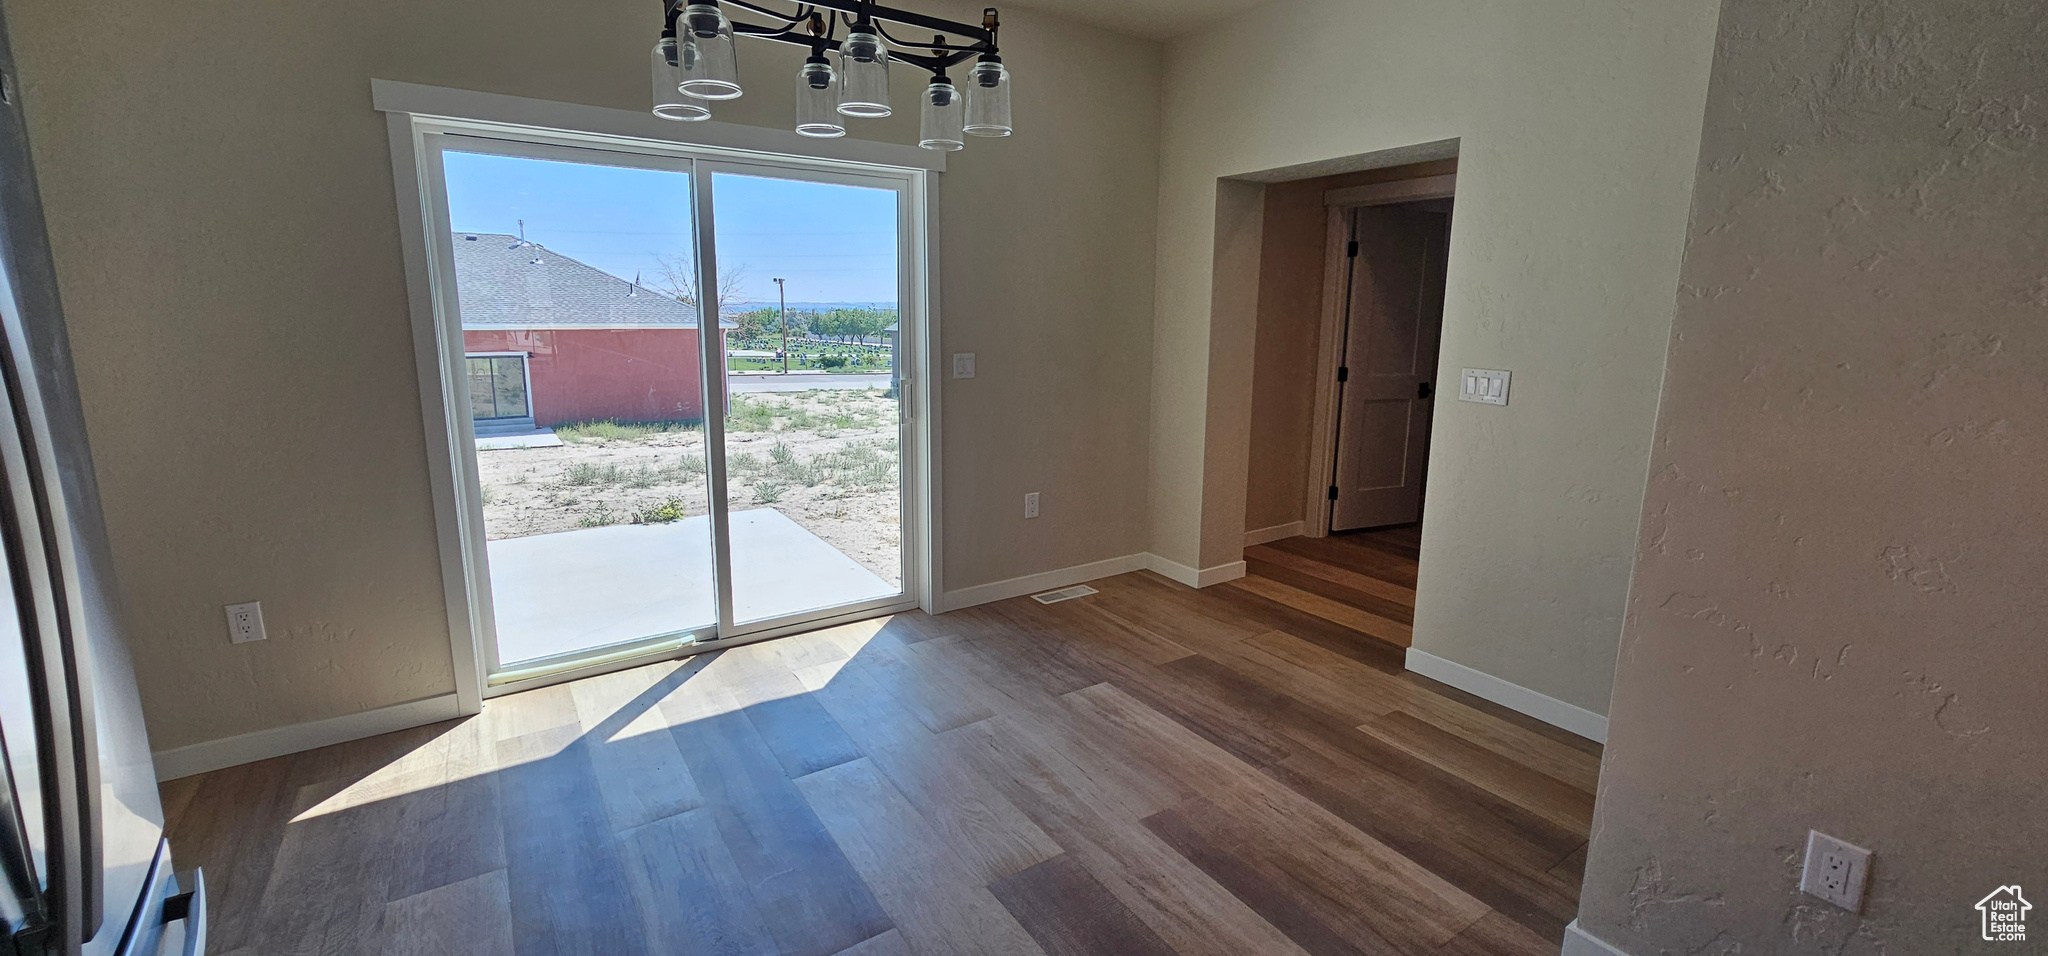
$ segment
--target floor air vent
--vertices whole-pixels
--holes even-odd
[[[1033,599],[1042,604],[1051,604],[1099,593],[1096,589],[1083,585],[1077,585],[1071,587],[1032,595]]]

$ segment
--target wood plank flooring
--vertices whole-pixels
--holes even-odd
[[[1245,549],[1246,576],[1227,585],[1403,648],[1411,645],[1420,525],[1402,526],[1336,534],[1322,538],[1294,537]]]
[[[166,783],[171,839],[181,865],[205,867],[212,897],[212,953],[239,956],[321,954],[758,954],[762,956],[1243,956],[1247,954],[1553,954],[1575,909],[1599,754],[1597,746],[1400,670],[1397,646],[1255,586],[1189,590],[1143,571],[1096,582],[1101,594],[1046,607],[1022,598],[934,617],[910,614],[732,649],[497,699],[483,715]],[[1386,601],[1371,615],[1399,624],[1400,567],[1381,552],[1295,572]],[[1286,570],[1288,547],[1258,561]]]

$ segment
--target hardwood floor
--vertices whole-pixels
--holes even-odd
[[[1420,525],[1402,526],[1336,534],[1322,538],[1294,537],[1245,549],[1246,576],[1228,585],[1404,648],[1411,644]]]
[[[1094,583],[1100,594],[1047,607],[1022,598],[932,618],[916,613],[733,649],[496,699],[483,715],[166,783],[170,836],[181,866],[204,866],[212,899],[212,953],[240,956],[318,954],[750,954],[800,956],[1391,954],[1552,956],[1575,909],[1599,748],[1401,670],[1399,648],[1251,586],[1189,590],[1143,571]]]

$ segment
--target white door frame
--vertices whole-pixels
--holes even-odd
[[[937,366],[937,180],[945,155],[930,150],[855,140],[817,140],[786,132],[712,122],[680,124],[642,113],[373,80],[375,106],[387,114],[435,512],[458,706],[463,715],[479,712],[486,697],[678,656],[918,607],[930,611],[943,583],[939,577],[939,476]],[[497,141],[504,151],[541,157],[570,150],[583,162],[613,152],[627,165],[692,170],[701,286],[716,289],[710,194],[712,171],[746,167],[816,180],[846,176],[893,181],[898,191],[899,326],[903,329],[901,464],[904,515],[902,595],[743,625],[733,622],[728,548],[714,547],[720,621],[713,627],[625,644],[575,662],[497,673],[495,632],[473,434],[465,397],[454,394],[463,353],[440,154],[448,136]],[[724,389],[712,386],[722,375],[703,378],[715,542],[727,541],[722,475]],[[718,367],[715,337],[699,334],[707,371]],[[700,315],[700,328],[718,328],[715,302]]]
[[[1336,373],[1342,362],[1347,327],[1352,273],[1347,247],[1351,239],[1351,212],[1360,207],[1454,197],[1456,174],[1441,175],[1327,190],[1324,195],[1326,227],[1323,303],[1314,380],[1311,459],[1305,496],[1304,536],[1328,537],[1331,523],[1330,488],[1335,482],[1337,430],[1341,396]]]

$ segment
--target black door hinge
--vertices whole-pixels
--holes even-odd
[[[1336,381],[1341,383],[1348,381],[1348,366],[1340,366],[1337,371],[1336,377]]]
[[[1328,499],[1332,501],[1338,500],[1339,491],[1338,486],[1333,485],[1328,488]]]
[[[1429,399],[1433,393],[1433,388],[1430,382],[1425,381],[1418,383],[1418,399]]]
[[[1356,240],[1348,241],[1347,252],[1347,257],[1354,258],[1358,256],[1359,250],[1359,244]]]

